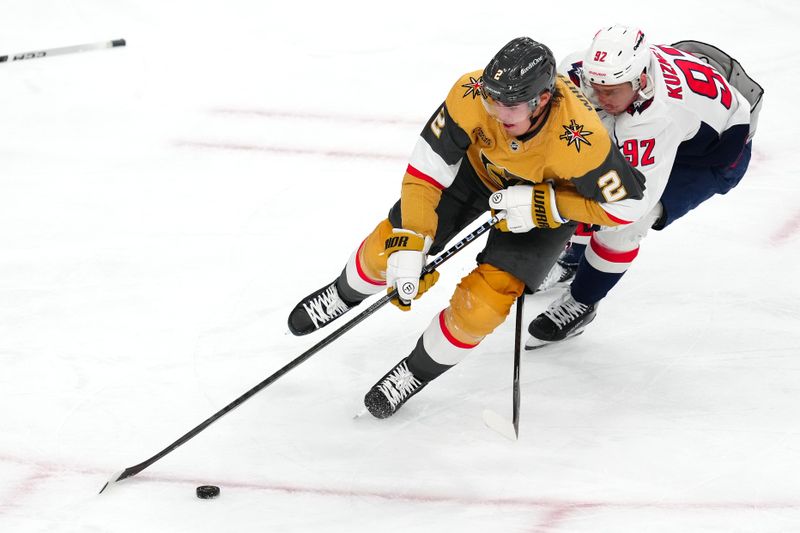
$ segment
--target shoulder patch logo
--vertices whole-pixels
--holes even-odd
[[[579,154],[581,147],[581,143],[584,143],[591,147],[591,143],[585,138],[593,134],[593,132],[583,130],[584,126],[577,124],[575,120],[571,119],[570,125],[562,125],[565,131],[559,138],[559,139],[567,141],[567,145],[574,145]]]
[[[648,109],[653,102],[654,98],[651,97],[650,99],[643,101],[636,101],[631,104],[626,110],[626,112],[633,116],[637,112],[641,114],[647,109]]]
[[[462,97],[465,98],[471,95],[473,99],[481,95],[482,85],[483,87],[482,77],[477,79],[471,76],[470,77],[470,81],[467,83],[460,86],[466,89],[466,90]]]
[[[581,87],[583,64],[582,66],[583,61],[581,60],[571,64],[569,69],[567,73],[570,80],[576,87]]]
[[[481,127],[478,127],[473,130],[473,135],[478,138],[483,145],[491,149],[493,143],[492,139],[485,133]]]

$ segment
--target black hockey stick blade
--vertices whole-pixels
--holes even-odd
[[[487,409],[483,410],[482,417],[485,425],[489,428],[510,440],[516,441],[519,437],[520,390],[520,385],[519,381],[520,373],[521,349],[521,337],[523,317],[523,313],[525,292],[517,298],[514,349],[513,378],[513,389],[512,420],[509,421],[494,411]]]
[[[122,477],[125,471],[120,471],[113,474],[110,478],[103,486],[100,490],[98,494],[102,494],[104,491],[125,478],[126,476]]]
[[[521,341],[525,292],[517,298],[516,307],[515,335],[514,352],[513,377],[513,398],[512,421],[517,440],[519,436],[519,423],[521,394],[520,387],[520,375],[521,353]]]
[[[361,322],[397,296],[396,290],[392,290],[386,294],[352,319],[268,377],[237,398],[171,444],[150,458],[113,475],[109,481],[104,484],[99,493],[102,493],[109,487],[137,474],[193,438],[217,420],[243,403],[251,397],[268,386],[315,354]],[[443,252],[421,270],[423,275],[430,273],[500,221],[503,217],[495,215],[464,238]]]

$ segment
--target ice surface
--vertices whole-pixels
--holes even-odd
[[[0,532],[281,531],[779,532],[800,531],[800,191],[796,141],[800,6],[790,2],[672,2],[667,6],[627,2],[495,5],[490,2],[340,2],[7,0],[0,18],[0,54],[125,37],[128,47],[0,65]],[[102,495],[96,493],[113,472],[145,460],[324,337],[295,338],[287,333],[286,316],[297,300],[336,275],[352,250],[392,205],[417,134],[459,74],[482,67],[499,47],[520,34],[548,43],[559,57],[586,45],[600,24],[638,23],[656,43],[692,38],[710,42],[733,54],[767,90],[750,172],[731,194],[713,199],[667,231],[649,235],[635,264],[585,334],[567,343],[523,355],[520,440],[512,443],[484,427],[480,414],[486,407],[511,418],[513,318],[501,327],[468,359],[421,392],[392,419],[353,418],[367,389],[407,352],[471,264],[481,244],[472,244],[442,268],[441,281],[408,313],[382,310],[167,457]],[[527,321],[556,296],[547,293],[527,299]],[[201,502],[193,494],[199,484],[220,485],[220,498]]]

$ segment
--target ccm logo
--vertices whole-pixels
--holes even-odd
[[[28,59],[36,58],[40,58],[46,56],[46,52],[42,51],[38,52],[33,52],[15,55],[12,60],[12,61]]]

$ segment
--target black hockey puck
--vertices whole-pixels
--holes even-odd
[[[196,487],[196,494],[198,498],[203,499],[212,499],[217,497],[220,493],[220,489],[218,486],[208,485]]]

